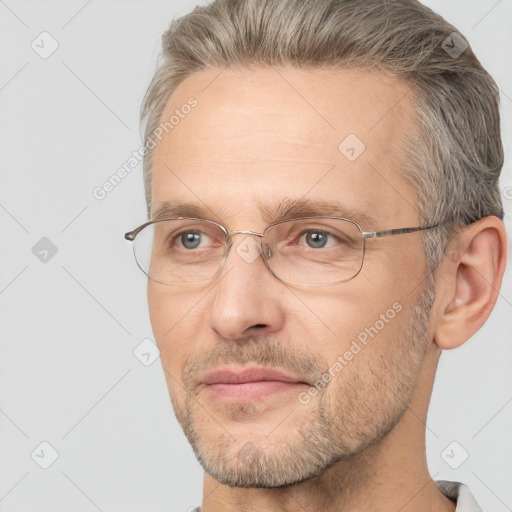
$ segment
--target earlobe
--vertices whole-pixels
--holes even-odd
[[[459,347],[478,331],[488,318],[496,302],[504,273],[506,260],[506,232],[502,221],[496,217],[491,216],[482,219],[462,229],[451,243],[452,247],[439,266],[436,287],[436,311],[434,331],[434,341],[440,349],[451,349]]]

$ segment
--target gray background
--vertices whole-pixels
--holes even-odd
[[[0,95],[1,165],[0,214],[2,238],[0,286],[1,335],[0,380],[0,512],[150,511],[161,512],[183,511],[201,501],[203,473],[174,417],[159,360],[146,367],[132,352],[143,340],[153,338],[147,312],[144,277],[136,267],[123,233],[146,220],[140,164],[102,201],[93,198],[92,189],[102,185],[140,146],[138,108],[155,67],[161,35],[172,18],[190,10],[196,1],[30,1],[0,0]],[[493,512],[512,511],[512,284],[510,267],[496,307],[488,323],[465,346],[442,355],[428,421],[427,436],[428,461],[433,478],[466,481],[484,508]],[[512,0],[430,1],[425,2],[455,24],[471,43],[482,62],[494,76],[502,92],[503,132],[507,156],[502,185],[510,235],[512,207],[512,72]],[[47,52],[52,40],[38,34],[46,30],[60,46],[45,60],[31,46],[32,41]],[[48,442],[59,456],[47,470],[39,466],[52,463],[52,449],[40,442]],[[46,236],[58,251],[53,255],[48,240],[39,241]]]

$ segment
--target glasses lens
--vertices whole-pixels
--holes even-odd
[[[153,280],[168,284],[186,284],[202,282],[212,279],[221,266],[225,251],[225,236],[223,231],[216,225],[205,220],[181,219],[174,219],[154,223],[147,226],[137,235],[134,241],[134,251],[136,260],[140,268]]]
[[[269,267],[275,275],[284,281],[297,284],[334,284],[351,279],[359,272],[362,266],[364,251],[364,242],[360,228],[352,221],[328,218],[316,218],[282,222],[267,229],[264,239]]]

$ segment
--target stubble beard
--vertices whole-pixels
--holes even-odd
[[[210,415],[205,409],[210,409],[210,404],[201,404],[192,385],[196,363],[188,364],[184,373],[185,398],[182,404],[170,394],[176,416],[198,460],[206,472],[219,482],[232,487],[255,488],[271,488],[286,487],[320,475],[338,462],[351,458],[385,438],[400,420],[410,404],[430,340],[427,336],[430,312],[433,301],[433,283],[430,279],[419,294],[412,313],[400,333],[400,341],[376,337],[371,343],[391,343],[392,349],[385,352],[386,360],[366,358],[368,366],[364,368],[364,378],[357,372],[341,371],[320,394],[306,406],[297,401],[290,418],[294,418],[291,429],[279,429],[264,438],[252,438],[249,427],[243,438],[237,438],[218,424],[219,413],[212,409]],[[290,354],[284,355],[278,344],[270,343],[268,338],[262,338],[241,347],[235,344],[215,356],[215,362],[244,364],[250,362],[265,366],[282,366],[302,371],[304,375],[320,374],[311,359],[297,358]],[[258,404],[242,403],[230,409],[230,419],[248,424],[259,414]],[[370,343],[363,352],[372,351]],[[204,416],[199,422],[198,415]]]

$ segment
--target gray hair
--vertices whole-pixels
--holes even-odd
[[[498,183],[503,161],[503,151],[500,132],[499,91],[493,79],[482,66],[467,43],[451,24],[416,0],[215,0],[208,6],[198,6],[190,13],[173,21],[162,37],[163,58],[148,89],[141,108],[141,122],[146,122],[144,140],[148,149],[143,162],[146,197],[149,213],[151,200],[152,135],[158,127],[167,102],[178,85],[194,72],[207,68],[266,66],[293,66],[299,68],[348,68],[364,70],[379,69],[392,74],[410,84],[419,128],[409,137],[403,171],[416,193],[420,218],[426,224],[444,223],[437,229],[423,232],[427,265],[434,273],[448,245],[460,226],[493,214],[503,220],[503,208]]]

